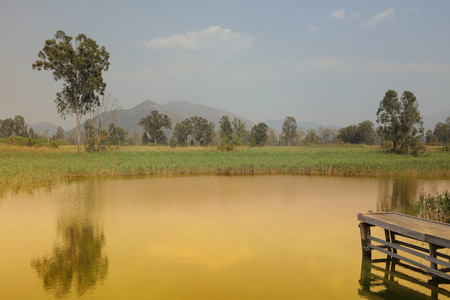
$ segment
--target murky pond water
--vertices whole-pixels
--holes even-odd
[[[395,290],[406,296],[404,290],[412,290],[407,299],[436,292],[424,285],[412,286],[409,281],[391,280],[400,287],[390,287],[382,282],[384,265],[368,268],[362,261],[360,238],[357,217],[357,212],[377,211],[423,192],[436,193],[450,188],[450,181],[348,178],[311,176],[193,176],[103,180],[65,185],[50,191],[43,190],[6,196],[0,199],[0,299],[52,299],[57,298],[82,299],[357,299],[371,297],[378,299],[396,299]],[[450,294],[440,293],[438,299],[448,299]],[[372,276],[373,284],[362,279]],[[406,274],[415,278],[413,271]]]

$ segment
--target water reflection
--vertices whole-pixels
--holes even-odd
[[[448,288],[448,284],[440,284],[431,280],[427,280],[428,276],[426,272],[420,269],[409,265],[388,256],[386,259],[373,259],[363,258],[361,265],[360,289],[358,290],[358,294],[369,299],[391,299],[395,300],[402,299],[446,299],[450,298],[450,292]]]
[[[418,200],[419,196],[424,193],[431,194],[441,192],[445,189],[439,185],[439,181],[428,181],[416,179],[415,180],[402,178],[404,179],[396,178],[398,179],[380,179],[379,182],[378,203],[377,207],[378,211],[393,211],[393,210],[409,214],[414,214],[411,205],[411,201]]]
[[[78,296],[82,296],[87,292],[94,289],[98,283],[104,280],[108,273],[108,258],[104,252],[105,240],[105,235],[99,219],[101,208],[101,204],[96,192],[95,183],[86,185],[82,192],[79,186],[76,192],[66,195],[60,202],[58,206],[57,231],[59,239],[55,242],[51,253],[31,261],[31,267],[37,271],[38,277],[42,280],[44,289],[58,298],[62,298],[71,293],[73,287]]]

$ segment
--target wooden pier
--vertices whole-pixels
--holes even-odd
[[[448,250],[450,247],[450,224],[427,220],[393,212],[383,212],[381,213],[359,213],[358,217],[361,234],[363,257],[367,258],[371,258],[372,250],[377,250],[389,256],[419,268],[431,275],[433,280],[446,282],[450,282],[450,257]],[[371,227],[375,226],[384,229],[384,238],[375,237],[371,233]],[[423,263],[423,260],[428,261],[427,265]],[[418,244],[416,241],[424,242]]]

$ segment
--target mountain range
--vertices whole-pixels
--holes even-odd
[[[130,109],[117,109],[118,117],[115,123],[117,127],[121,127],[131,135],[134,132],[143,133],[142,127],[137,125],[141,118],[149,115],[151,111],[156,110],[160,113],[167,115],[172,121],[172,129],[179,122],[187,118],[194,116],[202,117],[215,124],[216,131],[220,126],[219,122],[222,116],[228,116],[231,120],[235,118],[240,119],[246,123],[247,130],[250,130],[256,123],[243,117],[224,110],[186,101],[174,101],[161,105],[151,100],[147,100]],[[435,125],[439,122],[444,122],[449,115],[450,117],[450,111],[439,112],[439,113],[424,115],[423,117],[425,128],[433,130]],[[297,126],[304,131],[311,129],[317,130],[321,126],[336,129],[338,129],[342,126],[332,124],[324,125],[314,122],[306,122],[297,120]],[[50,136],[56,133],[56,125],[46,122],[40,122],[28,126],[33,128],[35,132],[43,133],[47,129]],[[275,130],[280,133],[284,120],[280,119],[278,120],[270,120],[263,122]],[[67,131],[70,132],[76,132],[76,128]]]

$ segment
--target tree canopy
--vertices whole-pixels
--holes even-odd
[[[263,146],[265,143],[267,139],[268,135],[268,131],[269,127],[264,123],[260,123],[252,127],[250,134],[250,145],[253,146]]]
[[[418,109],[418,104],[416,98],[412,92],[406,91],[402,94],[402,97],[399,101],[397,92],[393,90],[388,90],[380,103],[377,113],[377,123],[382,125],[381,132],[386,138],[388,140],[393,142],[392,152],[397,153],[406,153],[411,154],[413,149],[417,146],[419,140],[418,133],[423,133],[423,125],[422,118]]]
[[[165,128],[169,129],[172,128],[172,120],[168,116],[158,112],[157,110],[153,110],[150,114],[145,117],[141,118],[138,124],[144,128],[144,131],[150,135],[150,141],[153,141],[156,147],[158,141],[165,138],[165,135],[161,128]]]
[[[78,147],[81,148],[81,122],[82,116],[88,112],[95,106],[99,105],[99,95],[103,95],[107,84],[103,81],[102,72],[108,70],[109,66],[109,53],[105,50],[104,46],[99,47],[97,43],[83,34],[79,34],[74,40],[72,36],[67,36],[63,31],[58,30],[53,39],[46,40],[44,47],[38,54],[39,59],[33,63],[32,68],[39,70],[53,70],[53,77],[55,81],[63,80],[64,82],[62,91],[56,94],[57,111],[63,117],[75,114],[77,123],[78,141]]]

